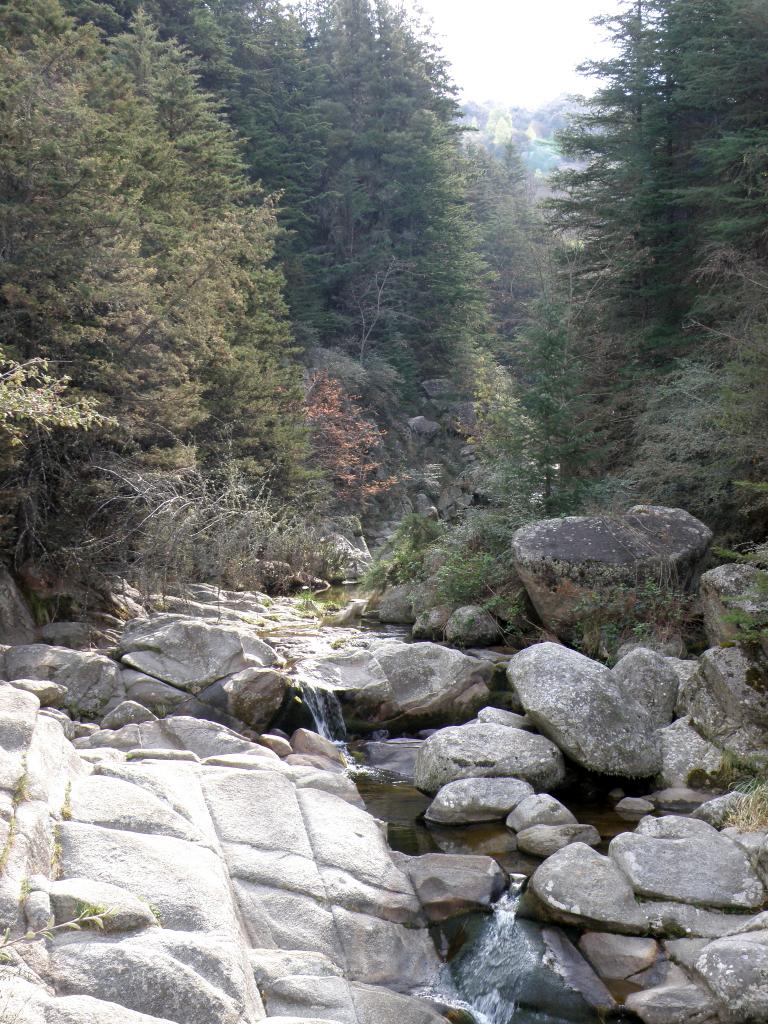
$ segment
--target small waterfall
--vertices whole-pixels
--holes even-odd
[[[500,899],[478,936],[463,949],[449,966],[451,981],[461,1006],[470,1011],[478,1024],[514,1024],[517,1006],[515,976],[524,973],[529,952],[524,942],[521,942],[516,924],[516,916],[520,895],[520,889],[507,894]]]
[[[346,728],[340,703],[334,691],[329,689],[313,685],[305,679],[302,683],[302,697],[313,718],[315,726],[315,731],[325,738],[337,743],[343,743],[346,739]]]

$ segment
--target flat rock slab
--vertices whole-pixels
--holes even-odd
[[[703,821],[675,817],[649,818],[641,820],[635,833],[625,833],[613,839],[609,848],[610,856],[629,880],[636,894],[650,899],[669,900],[705,907],[728,909],[747,909],[761,907],[765,899],[765,891],[762,883],[755,873],[744,850]]]
[[[592,965],[600,977],[606,980],[617,981],[625,980],[653,966],[659,954],[659,944],[651,938],[625,936],[602,932],[586,932],[579,941],[579,949]]]

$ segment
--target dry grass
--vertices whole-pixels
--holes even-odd
[[[740,785],[736,791],[743,795],[743,799],[735,803],[727,818],[726,825],[735,827],[743,832],[756,832],[768,829],[768,780],[760,779],[755,779],[747,783]]]

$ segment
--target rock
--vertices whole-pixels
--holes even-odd
[[[300,728],[292,734],[290,742],[295,755],[311,755],[323,757],[344,766],[344,758],[338,747],[331,741],[308,729]]]
[[[425,813],[426,821],[438,824],[457,825],[504,819],[523,799],[533,794],[533,788],[526,782],[512,778],[467,778],[448,783],[440,789]]]
[[[700,595],[705,629],[710,645],[714,647],[737,640],[741,629],[740,624],[731,620],[741,615],[752,616],[764,619],[768,614],[768,573],[753,565],[745,564],[726,564],[710,570],[703,574],[700,581]],[[762,645],[768,655],[768,641]]]
[[[659,945],[653,938],[631,937],[602,932],[586,932],[579,940],[578,947],[602,979],[612,981],[625,980],[653,966],[659,954]]]
[[[220,724],[183,716],[174,716],[162,720],[125,726],[118,730],[101,730],[86,737],[86,746],[93,748],[106,746],[127,751],[145,750],[145,757],[152,751],[154,757],[160,751],[177,754],[189,754],[206,757],[224,754],[249,753],[254,755],[269,756],[270,752]]]
[[[611,775],[645,777],[657,774],[661,761],[657,730],[664,724],[668,706],[666,681],[653,671],[645,679],[635,681],[642,699],[628,689],[625,675],[614,673],[634,655],[629,655],[614,672],[576,652],[554,643],[541,643],[528,648],[513,657],[507,668],[508,677],[525,710],[539,730],[556,744],[566,755],[587,769]]]
[[[707,740],[731,751],[739,757],[756,759],[768,764],[768,668],[765,658],[738,647],[708,649],[700,658],[698,670],[684,687],[681,700],[693,725]]]
[[[648,798],[657,810],[677,814],[688,814],[710,799],[712,795],[710,791],[697,790],[686,787],[672,787],[651,793]]]
[[[679,936],[713,938],[729,934],[753,919],[750,915],[742,915],[706,910],[685,903],[646,901],[641,905],[648,922],[648,929],[652,934],[665,938],[675,938]]]
[[[424,741],[417,739],[404,739],[366,742],[363,747],[367,761],[371,766],[388,771],[410,780],[414,777],[416,757]]]
[[[763,1024],[768,1018],[768,929],[715,940],[704,948],[695,964],[695,972],[704,982],[714,997],[720,1012],[720,1019],[735,1024]]]
[[[174,711],[190,700],[189,695],[182,690],[133,669],[123,668],[120,673],[121,681],[128,699],[144,706],[161,718]]]
[[[156,926],[158,923],[148,904],[118,886],[80,878],[68,878],[50,883],[47,890],[56,924],[62,924],[73,920],[81,913],[83,906],[103,909],[103,925],[105,932],[126,931]]]
[[[294,752],[289,741],[281,736],[270,734],[263,734],[257,741],[259,744],[271,750],[281,758],[284,758]]]
[[[609,930],[623,934],[636,934],[646,932],[647,921],[625,876],[611,859],[601,855],[585,844],[577,843],[566,847],[544,861],[534,873],[529,884],[529,890],[548,919],[564,924],[595,930]]]
[[[170,615],[159,615],[149,619],[140,619],[128,624],[121,640],[120,649],[124,664],[188,692],[197,693],[207,685],[252,667],[268,667],[275,664],[276,656],[271,647],[250,633],[247,628],[229,624],[214,624],[196,619]]]
[[[50,680],[66,688],[65,707],[76,717],[98,717],[125,697],[119,668],[115,662],[105,656],[91,652],[82,652],[39,644],[34,645],[13,647],[5,654],[5,672],[10,680],[21,679]]]
[[[716,1009],[714,1001],[709,994],[697,985],[666,985],[630,994],[626,1000],[626,1007],[637,1015],[644,1024],[712,1024],[716,1019]]]
[[[58,708],[64,703],[67,693],[67,688],[59,683],[38,679],[13,679],[10,684],[16,688],[23,690],[36,696],[40,703],[41,707]]]
[[[681,588],[693,583],[700,562],[709,546],[713,534],[706,526],[683,510],[644,506],[637,506],[620,516],[571,517],[541,521],[519,529],[512,540],[512,560],[544,625],[558,636],[568,638],[581,619],[588,602],[607,601],[616,589],[637,587],[643,581],[672,576]]]
[[[460,855],[436,853],[413,857],[399,856],[396,861],[405,870],[430,921],[441,921],[479,909],[486,909],[502,895],[506,885],[506,876],[493,858],[484,856]]]
[[[669,659],[658,653],[645,647],[637,647],[626,655],[612,670],[612,678],[622,691],[639,701],[647,710],[651,720],[660,725],[665,725],[673,720],[678,697],[679,681],[677,673],[669,663]]]
[[[399,728],[416,728],[469,718],[488,700],[489,690],[488,684],[493,674],[493,667],[452,649],[431,643],[408,644],[397,640],[379,640],[372,643],[368,651],[356,651],[324,659],[301,668],[341,693],[350,719],[370,724],[395,725]]]
[[[673,817],[654,818],[648,817],[641,821],[635,833],[622,834],[611,841],[609,854],[628,879],[636,894],[647,898],[688,903],[697,906],[728,909],[758,908],[765,898],[765,891],[743,851],[734,843],[703,821]]]
[[[340,533],[336,532],[323,537],[321,542],[326,561],[330,566],[329,578],[332,583],[354,582],[360,579],[370,567],[373,561],[363,536],[356,537],[354,542],[349,538]]]
[[[577,823],[575,816],[559,801],[547,794],[530,795],[523,799],[508,816],[506,820],[507,827],[518,832],[522,831],[536,825],[572,825]]]
[[[290,680],[287,675],[273,669],[248,668],[230,677],[223,682],[222,686],[227,698],[227,710],[230,715],[259,732],[266,730],[282,706],[290,685]]]
[[[654,804],[650,801],[643,798],[624,797],[616,804],[615,809],[618,815],[626,820],[637,820],[653,812],[654,808]]]
[[[469,605],[458,608],[452,614],[445,627],[445,638],[447,642],[459,647],[488,646],[498,642],[502,636],[502,632],[498,622],[492,615],[480,606]]]
[[[414,640],[442,641],[445,637],[447,625],[453,613],[452,606],[436,606],[427,609],[419,613],[413,625],[412,634]]]
[[[518,832],[516,837],[518,851],[540,858],[547,858],[569,845],[575,843],[581,843],[593,847],[598,845],[601,840],[600,834],[594,826],[575,823],[563,825],[550,825],[542,824],[530,826]]]
[[[566,983],[571,988],[579,993],[588,1005],[598,1012],[600,1017],[613,1010],[618,1005],[609,991],[577,949],[559,928],[544,928],[542,932],[547,952],[547,958],[556,972]]]
[[[619,662],[628,654],[639,648],[648,649],[668,659],[682,659],[687,651],[683,638],[679,636],[673,636],[669,638],[651,637],[644,637],[642,641],[630,641],[621,645],[616,652],[615,663]]]
[[[660,730],[661,752],[661,770],[657,779],[662,787],[677,787],[698,786],[717,783],[722,775],[723,765],[723,752],[705,739],[694,729],[689,715]]]
[[[76,650],[84,650],[90,647],[93,640],[97,639],[97,632],[88,622],[53,622],[40,627],[40,638],[44,643],[54,646],[61,646]]]
[[[0,565],[0,644],[15,645],[26,645],[33,644],[36,638],[36,628],[30,611],[13,577],[5,566]]]
[[[408,420],[408,426],[411,433],[422,439],[430,440],[440,433],[441,428],[440,424],[423,416],[417,416]]]
[[[450,782],[467,778],[518,778],[530,783],[537,790],[554,790],[564,779],[564,765],[561,753],[554,744],[542,736],[489,723],[470,723],[466,725],[442,729],[427,739],[417,756],[415,778],[417,787],[432,794]]]
[[[42,708],[39,714],[51,718],[60,725],[64,735],[67,739],[71,741],[75,739],[76,733],[75,723],[70,718],[67,713],[57,709],[51,708]]]
[[[709,940],[705,938],[681,938],[679,939],[671,939],[664,942],[664,948],[669,960],[679,965],[690,972],[704,947],[708,944]]]
[[[158,720],[156,716],[144,706],[133,701],[127,700],[120,703],[102,719],[102,728],[113,730],[119,729],[126,725],[143,723]]]
[[[377,608],[380,622],[388,624],[412,624],[415,620],[411,585],[389,586],[379,600]]]
[[[525,729],[529,729],[533,727],[533,723],[529,717],[525,715],[521,715],[514,712],[492,707],[487,707],[478,712],[477,721],[502,725],[512,728]]]
[[[691,817],[704,821],[715,828],[720,829],[727,825],[730,816],[744,799],[744,794],[737,792],[730,792],[703,803],[693,811]]]

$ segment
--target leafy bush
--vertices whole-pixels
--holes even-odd
[[[396,585],[424,580],[426,573],[424,561],[427,552],[443,534],[444,527],[440,522],[418,514],[413,513],[404,517],[394,534],[391,543],[391,552],[388,557],[377,559],[364,578],[364,586],[370,589],[381,589],[388,585]]]

